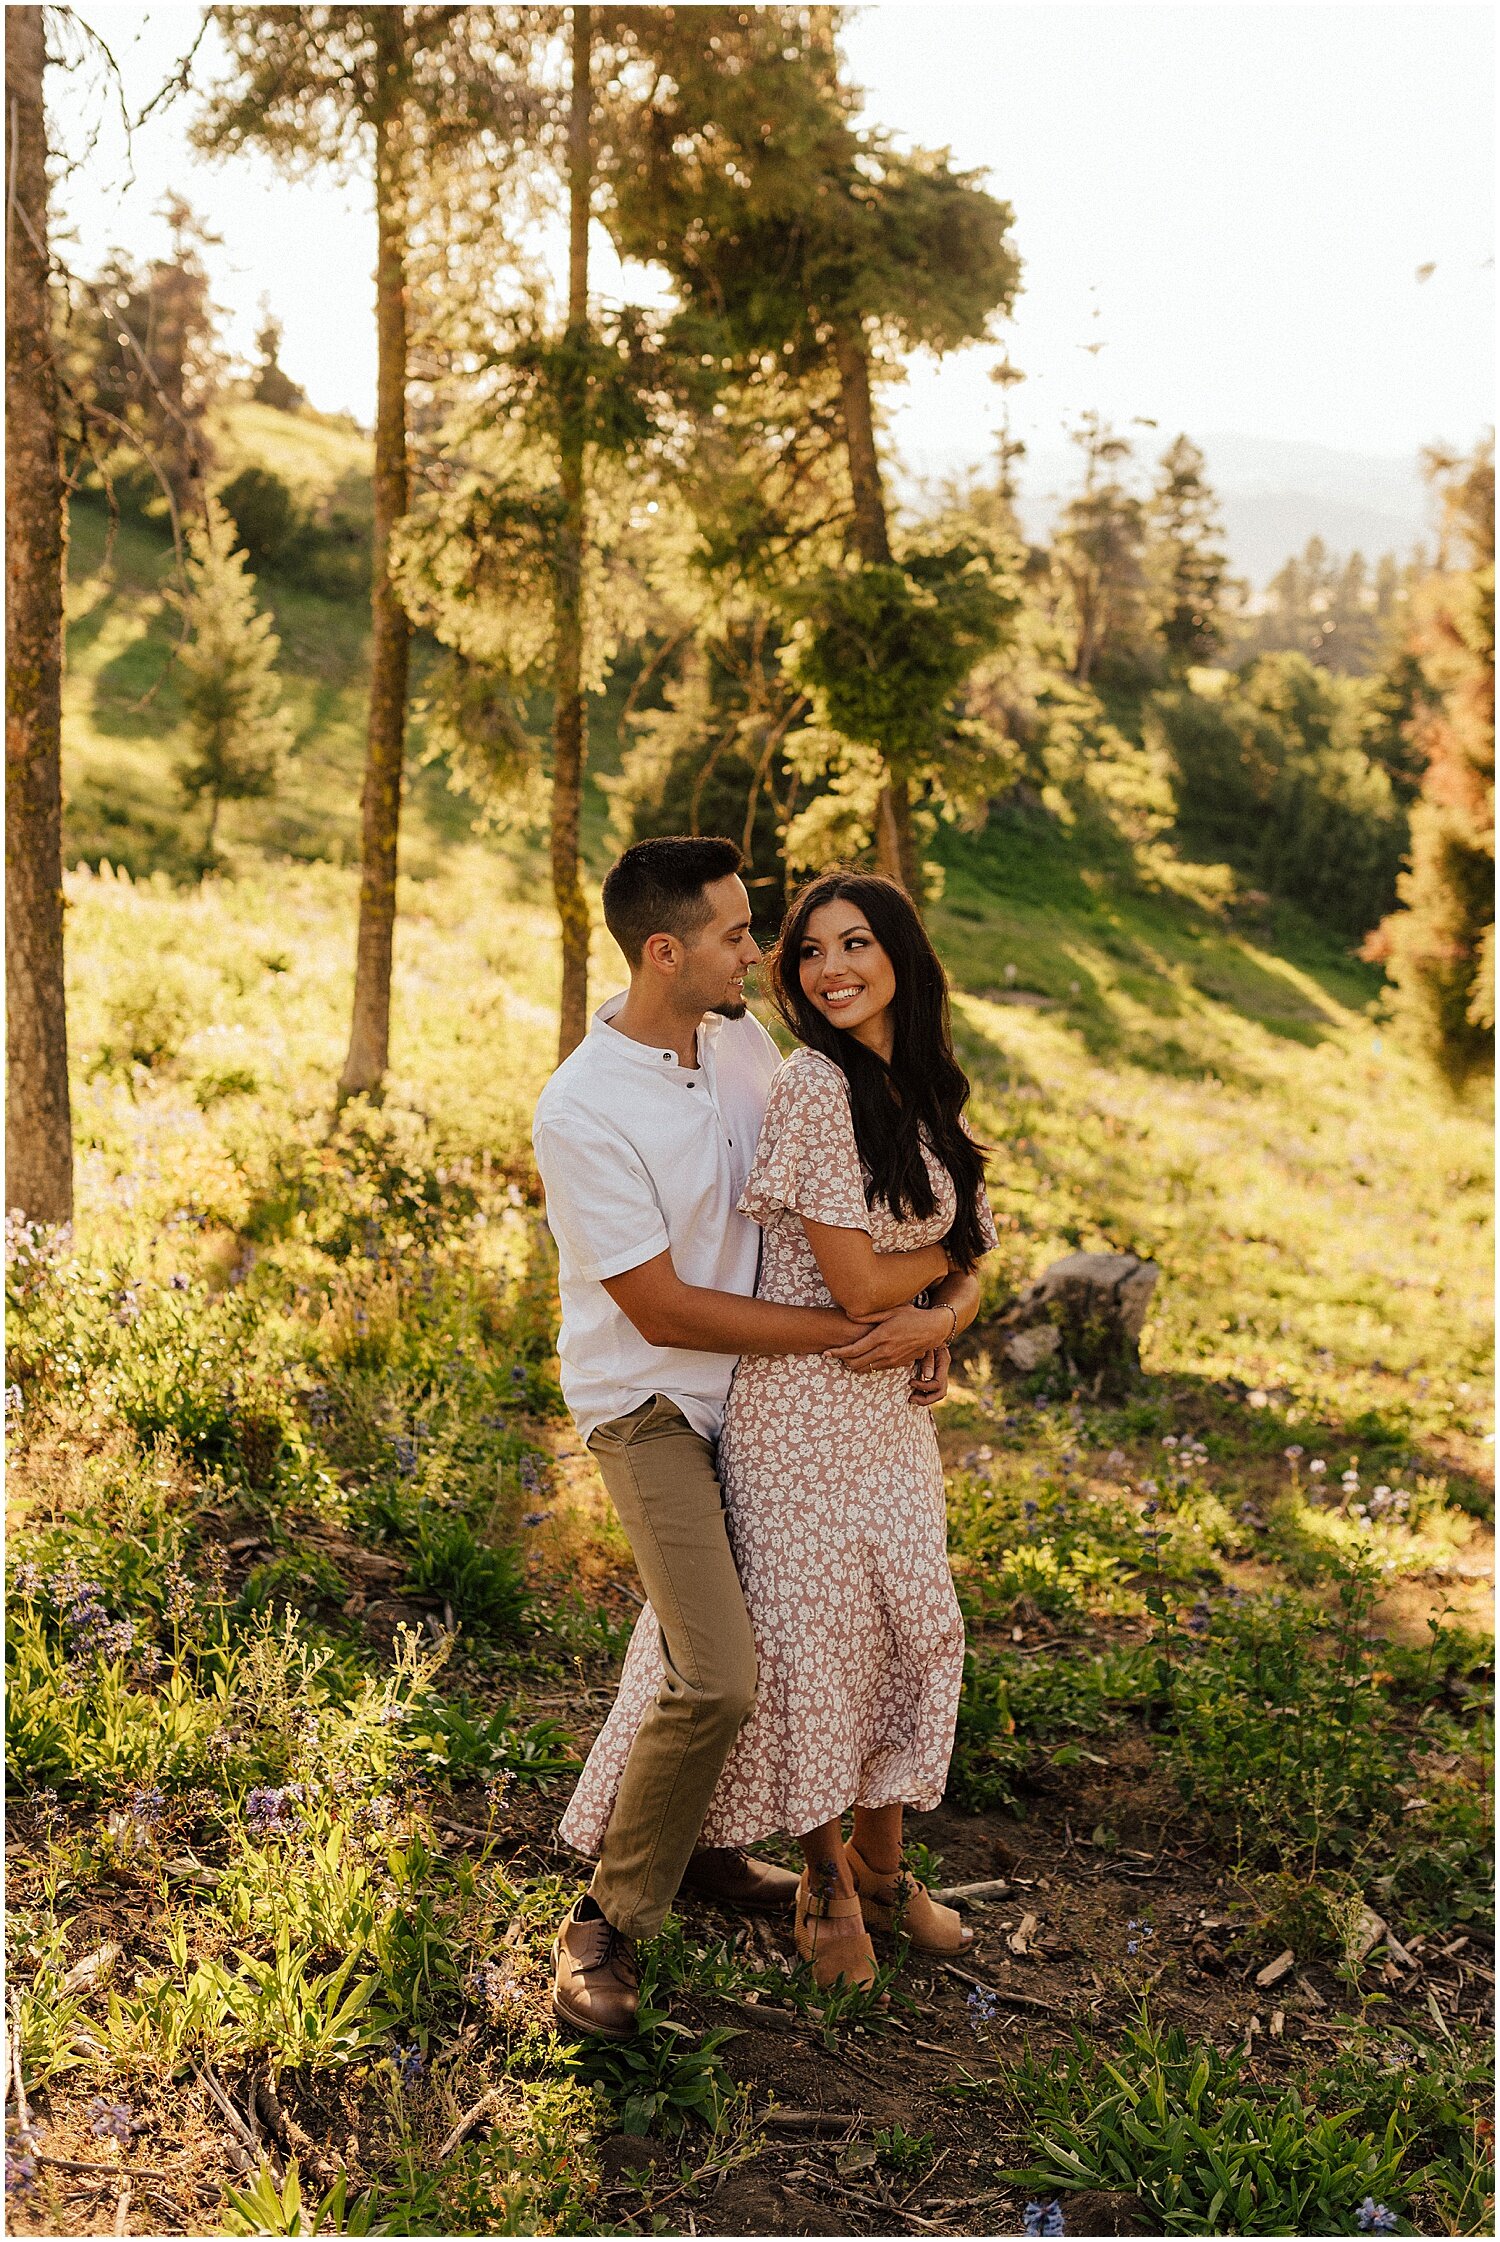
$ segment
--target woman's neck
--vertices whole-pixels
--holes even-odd
[[[847,1030],[853,1040],[858,1041],[889,1068],[894,1054],[894,1025],[889,1007],[875,1017]]]

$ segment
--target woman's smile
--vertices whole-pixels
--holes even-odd
[[[835,898],[809,915],[798,957],[798,972],[804,997],[830,1022],[877,1051],[888,1063],[892,1044],[891,1006],[895,993],[895,977],[890,958],[875,937],[863,913],[847,899]]]

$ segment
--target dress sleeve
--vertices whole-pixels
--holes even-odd
[[[738,1211],[761,1224],[784,1210],[833,1227],[870,1232],[871,1222],[847,1089],[838,1068],[817,1056],[798,1054],[783,1067],[773,1083],[755,1158]]]
[[[998,1250],[999,1240],[985,1182],[982,1178],[976,1193],[976,1209],[982,1242],[982,1250],[986,1252]]]

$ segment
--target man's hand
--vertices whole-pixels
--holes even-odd
[[[951,1331],[951,1319],[945,1309],[930,1309],[907,1305],[868,1319],[867,1327],[857,1338],[824,1351],[828,1358],[844,1362],[851,1370],[861,1373],[898,1367],[911,1368],[921,1357],[936,1351]]]
[[[909,1398],[913,1406],[932,1408],[944,1399],[947,1391],[950,1362],[950,1352],[947,1346],[940,1346],[931,1353],[921,1358],[915,1367]]]

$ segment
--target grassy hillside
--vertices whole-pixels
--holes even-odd
[[[939,1883],[984,1883],[966,1975],[886,1951],[892,2007],[814,1998],[784,1927],[686,1908],[650,1958],[648,2030],[628,2050],[575,2050],[550,2028],[547,1944],[581,1871],[552,1841],[577,1758],[603,1718],[638,1600],[626,1547],[557,1393],[553,1269],[526,1137],[554,1046],[558,951],[535,839],[477,832],[438,770],[416,777],[401,888],[389,1097],[332,1117],[352,980],[363,623],[347,608],[275,593],[299,744],[282,801],[231,812],[232,875],[196,884],[171,780],[176,727],[156,544],[129,531],[104,570],[102,524],[78,510],[68,695],[70,1024],[80,1162],[76,1239],[10,1241],[9,1967],[19,2084],[6,2212],[13,2232],[296,2232],[295,2187],[353,2233],[998,2233],[1057,2195],[1070,2232],[1334,2234],[1492,2231],[1490,1790],[1488,1137],[1483,1115],[1446,1105],[1378,1022],[1378,982],[1297,916],[1226,913],[1201,874],[1034,820],[946,838],[933,933],[948,964],[1001,1236],[987,1306],[1072,1247],[1134,1247],[1162,1269],[1136,1387],[1098,1401],[1053,1370],[1001,1380],[981,1324],[941,1413],[954,1565],[972,1645],[947,1803],[913,1825],[917,1866]],[[620,978],[601,929],[595,990]]]

